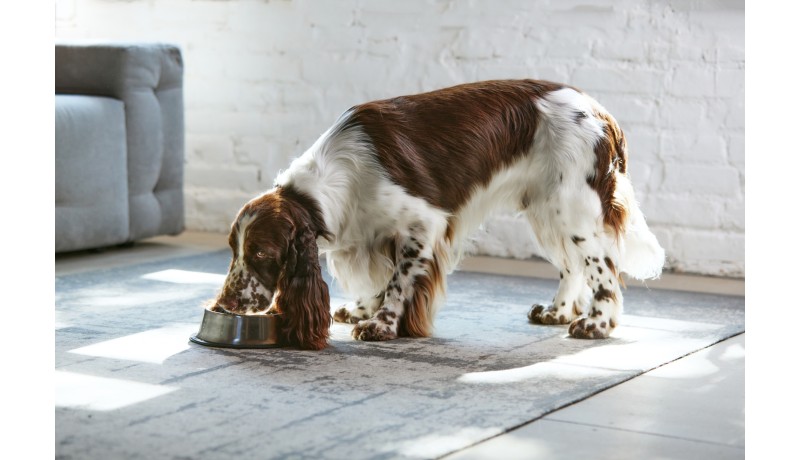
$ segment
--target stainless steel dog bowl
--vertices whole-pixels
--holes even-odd
[[[192,342],[206,346],[232,348],[272,348],[282,346],[279,339],[280,323],[283,315],[260,315],[248,316],[214,312],[206,309],[198,333],[190,338]]]

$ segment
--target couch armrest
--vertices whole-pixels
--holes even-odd
[[[183,64],[180,49],[174,45],[162,44],[57,44],[55,48],[55,94],[86,94],[117,98],[123,100],[133,91],[145,89],[158,90],[182,86]]]
[[[130,239],[135,240],[162,234],[177,234],[184,230],[183,186],[184,136],[183,79],[183,62],[180,48],[167,44],[57,44],[55,48],[55,93],[60,94],[85,94],[112,97],[123,101],[125,108],[129,200],[130,208]]]

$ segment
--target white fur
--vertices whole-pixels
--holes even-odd
[[[442,240],[447,226],[447,213],[410,194],[389,179],[380,166],[371,145],[359,129],[350,129],[343,135],[337,129],[346,119],[347,113],[309,149],[291,164],[288,170],[277,176],[276,185],[284,186],[292,185],[319,201],[327,228],[334,235],[331,241],[321,238],[318,242],[320,253],[325,254],[329,271],[346,292],[357,298],[366,298],[376,295],[384,289],[394,270],[394,263],[380,251],[383,240],[409,235],[408,229],[416,222],[424,222],[427,230],[420,237],[431,247],[434,242]]]

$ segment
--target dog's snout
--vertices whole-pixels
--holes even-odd
[[[217,302],[217,304],[226,310],[231,311],[235,311],[238,306],[238,299],[230,297],[232,298],[220,298]]]
[[[231,270],[228,275],[217,297],[215,306],[217,311],[224,311],[235,314],[261,314],[268,310],[271,304],[274,290],[264,286],[258,278],[249,271]]]

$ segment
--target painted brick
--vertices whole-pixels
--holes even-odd
[[[653,129],[649,126],[639,125],[628,125],[623,127],[627,142],[629,159],[628,164],[628,169],[631,174],[636,171],[637,166],[647,166],[653,170],[655,175],[654,180],[663,175],[663,160],[658,156],[659,148],[659,131]]]
[[[593,40],[591,36],[574,34],[568,35],[569,34],[558,33],[563,36],[549,37],[545,50],[547,58],[566,58],[574,60],[578,58],[587,59],[591,58]]]
[[[268,1],[251,0],[143,2],[96,0],[75,0],[73,9],[56,17],[56,39],[84,38],[123,41],[168,41],[180,46],[184,54],[186,142],[186,228],[226,232],[239,206],[268,187],[275,175],[306,149],[346,108],[365,101],[431,90],[474,80],[501,78],[539,78],[568,83],[587,91],[612,112],[625,130],[630,150],[629,172],[643,207],[675,270],[743,276],[745,138],[744,133],[744,1],[568,0],[549,2],[474,0],[456,2],[428,0]],[[522,258],[537,254],[524,220],[504,215],[490,220],[474,248],[481,253]]]
[[[491,29],[481,29],[477,30],[463,30],[458,36],[452,46],[453,56],[458,60],[480,60],[491,59],[495,54],[495,47],[491,40]]]
[[[646,58],[648,53],[647,42],[640,40],[636,37],[627,37],[623,40],[602,40],[595,44],[592,51],[592,56],[597,59],[604,60],[642,61]]]
[[[199,166],[187,166],[185,169],[185,179],[193,183],[203,184],[205,187],[215,189],[228,189],[239,190],[245,192],[258,189],[260,185],[258,178],[259,172],[256,168],[239,166],[231,167],[222,167],[216,165],[207,167]]]
[[[738,200],[732,200],[724,202],[724,212],[720,213],[721,228],[731,231],[739,231],[744,232],[745,228],[745,202],[743,198]]]
[[[674,43],[661,44],[661,46],[655,46],[651,47],[651,59],[664,62],[675,61],[686,61],[696,63],[701,62],[707,57],[708,49],[703,47],[699,47],[694,44],[688,43]]]
[[[734,69],[719,69],[716,73],[716,88],[715,95],[719,97],[732,98],[743,98],[745,89],[745,76],[742,68],[736,68]]]
[[[542,252],[535,240],[530,224],[523,218],[509,214],[503,214],[490,217],[485,223],[483,229],[476,232],[472,237],[473,250],[483,254],[499,257],[507,257],[519,259],[525,259],[535,256],[542,256]],[[508,243],[513,240],[513,244]]]
[[[641,162],[631,161],[628,167],[628,174],[636,192],[640,194],[644,193],[648,193],[658,189],[662,180],[661,177],[661,172],[663,168],[658,165],[651,165]]]
[[[625,135],[628,148],[629,161],[632,163],[651,164],[661,161],[656,155],[659,148],[659,135],[658,131],[636,127],[627,128],[623,126],[623,131]]]
[[[704,123],[706,119],[708,110],[707,103],[693,98],[681,98],[669,97],[662,100],[660,104],[660,114],[662,127],[666,129],[673,129],[677,128],[691,130],[696,130],[698,126]]]
[[[721,212],[724,206],[719,200],[711,200],[694,197],[679,197],[658,195],[644,199],[641,204],[648,212],[648,222],[663,225],[674,225],[702,229],[712,229],[720,227]]]
[[[728,159],[731,164],[741,171],[745,171],[745,137],[743,133],[732,133],[729,135],[728,152]]]
[[[663,72],[646,69],[638,69],[634,70],[617,67],[604,67],[583,67],[576,69],[572,75],[572,84],[590,92],[601,91],[616,93],[637,93],[652,94],[658,92],[664,85],[665,76]]]
[[[683,65],[675,68],[672,76],[672,80],[667,84],[667,91],[670,95],[690,97],[704,97],[715,93],[715,76],[714,69],[698,65]]]
[[[719,102],[725,105],[726,113],[724,120],[724,126],[729,129],[736,130],[744,130],[745,126],[745,121],[744,98],[742,97],[727,103]]]
[[[706,166],[678,163],[666,163],[665,168],[666,179],[663,186],[664,192],[694,194],[701,200],[704,195],[712,198],[722,196],[729,197],[741,193],[740,178],[739,172],[736,168],[728,166]]]
[[[685,271],[693,271],[697,266],[702,265],[704,261],[715,261],[719,263],[719,267],[716,272],[709,274],[743,276],[734,267],[744,262],[745,237],[743,233],[730,233],[684,229],[675,230],[672,240],[672,257],[677,261],[678,269],[683,265]]]
[[[232,144],[230,139],[211,134],[188,132],[185,135],[186,155],[194,163],[209,165],[218,164],[225,164],[233,161],[232,154]]]
[[[559,28],[566,27],[574,29],[588,28],[595,33],[625,28],[627,24],[627,16],[621,6],[612,2],[587,2],[583,1],[575,2],[560,1],[553,4],[550,9],[544,17],[546,22],[550,27]]]
[[[219,189],[193,186],[186,186],[184,194],[188,202],[194,204],[186,207],[186,223],[187,227],[195,230],[228,233],[230,226],[241,206],[258,194],[236,190],[228,190],[228,193],[220,193]]]
[[[642,125],[651,126],[655,123],[657,114],[657,100],[650,98],[646,98],[639,96],[633,96],[608,93],[597,93],[592,95],[599,102],[613,115],[622,126],[623,130],[627,133],[626,125]]]
[[[744,42],[738,43],[732,43],[725,41],[726,42],[721,42],[716,51],[717,62],[726,63],[730,62],[737,63],[743,63],[745,60],[745,49]]]
[[[726,148],[724,136],[717,134],[682,130],[680,131],[670,131],[662,133],[660,141],[660,156],[667,161],[681,160],[689,163],[702,164],[706,163],[717,164],[726,164]]]

